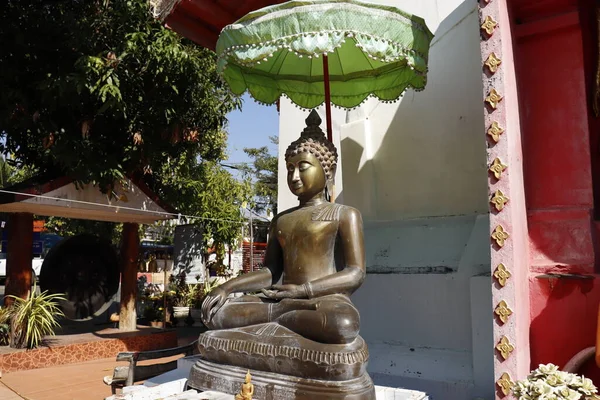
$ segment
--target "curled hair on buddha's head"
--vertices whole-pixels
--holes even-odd
[[[307,126],[301,134],[300,138],[290,144],[286,151],[285,156],[286,161],[290,158],[300,153],[310,153],[318,159],[325,173],[327,180],[333,181],[336,168],[338,155],[335,146],[326,138],[325,133],[320,129],[321,119],[314,109],[309,115],[305,121]]]

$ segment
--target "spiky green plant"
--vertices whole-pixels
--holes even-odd
[[[7,310],[11,323],[11,347],[24,348],[35,348],[40,344],[44,336],[54,336],[55,330],[59,325],[58,318],[64,316],[58,305],[58,301],[67,300],[60,294],[50,294],[46,291],[41,293],[37,293],[35,285],[25,300],[16,296],[7,296],[15,301]]]
[[[10,331],[9,326],[9,317],[8,312],[6,307],[0,307],[0,346],[4,346],[9,344],[9,335]]]

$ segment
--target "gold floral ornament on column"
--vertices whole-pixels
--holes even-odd
[[[506,285],[508,279],[512,276],[510,272],[508,270],[503,263],[500,263],[497,267],[494,273],[494,276],[497,280],[499,284],[503,287]]]
[[[505,243],[505,242],[509,237],[509,235],[500,224],[495,229],[491,236],[496,242],[499,247],[503,247]]]
[[[494,311],[494,312],[502,322],[504,324],[508,321],[513,312],[508,306],[506,302],[503,300],[498,303],[498,304]]]
[[[506,360],[515,349],[515,347],[511,344],[509,340],[506,336],[502,336],[501,340],[499,342],[496,346],[495,348],[499,351],[503,359]]]
[[[495,158],[492,164],[489,169],[489,171],[493,173],[496,179],[500,180],[503,172],[508,166],[503,164],[499,158]]]
[[[488,57],[484,63],[488,68],[491,73],[495,73],[498,69],[500,65],[502,62],[502,60],[496,56],[494,52],[492,52]]]
[[[495,88],[492,88],[489,93],[485,100],[493,109],[497,108],[499,102],[502,101],[503,97]]]
[[[497,211],[502,211],[508,201],[509,200],[507,196],[505,196],[501,190],[496,190],[496,191],[490,201],[494,206]]]
[[[507,373],[503,373],[496,383],[500,389],[504,396],[508,396],[511,392],[511,389],[514,384],[509,374]]]
[[[493,34],[495,29],[498,24],[492,17],[488,15],[484,20],[481,26],[482,31],[483,30],[490,36]]]
[[[494,121],[490,126],[487,131],[487,134],[493,139],[495,143],[498,143],[501,135],[506,131],[500,126],[498,122]]]

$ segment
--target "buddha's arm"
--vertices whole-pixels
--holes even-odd
[[[362,217],[359,211],[353,208],[345,207],[340,216],[339,235],[343,248],[343,252],[345,263],[345,268],[337,273],[312,281],[304,285],[307,294],[309,298],[318,297],[326,295],[339,293],[350,294],[356,290],[364,281],[366,269]]]
[[[266,268],[265,268],[245,274],[232,279],[222,284],[220,287],[228,293],[245,292],[255,292],[268,287],[271,286],[272,279],[270,270]]]

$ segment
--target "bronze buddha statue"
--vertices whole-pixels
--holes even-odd
[[[202,320],[211,331],[201,335],[199,342],[200,352],[205,361],[252,369],[257,381],[257,393],[261,391],[261,377],[258,371],[326,382],[351,382],[352,389],[340,389],[339,396],[330,394],[322,398],[374,399],[373,385],[365,371],[368,354],[365,342],[358,336],[360,321],[359,314],[349,297],[362,283],[365,277],[365,257],[361,214],[357,209],[326,201],[326,191],[332,186],[337,165],[337,152],[333,144],[327,140],[319,125],[321,120],[314,110],[306,120],[307,126],[299,138],[288,147],[285,155],[288,187],[298,197],[299,205],[277,215],[271,223],[263,269],[236,277],[216,288],[205,299],[202,306]],[[283,398],[296,399],[317,398],[312,396],[286,394]],[[259,292],[259,294],[230,298],[231,293]]]

